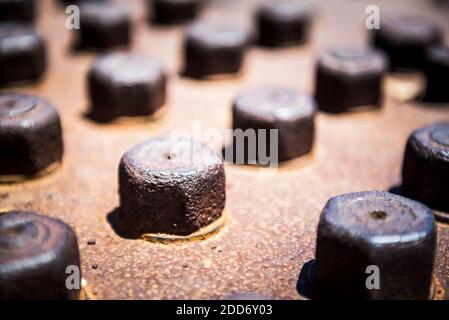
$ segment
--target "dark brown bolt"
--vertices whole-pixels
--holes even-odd
[[[185,76],[196,78],[206,78],[210,76],[227,74],[230,75],[238,73],[241,70],[245,54],[250,38],[249,32],[243,28],[236,25],[228,24],[214,24],[203,22],[198,22],[187,28],[184,41],[184,57],[185,63],[183,72]]]
[[[144,57],[139,55],[127,53],[115,53],[105,55],[95,60],[88,74],[88,88],[91,104],[90,116],[97,120],[106,122],[114,119],[118,117],[129,116],[148,116],[152,115],[162,108],[166,99],[166,77],[161,65],[156,61]]]
[[[60,118],[57,112],[48,101],[34,96],[18,94],[0,94],[0,151],[0,176],[5,175],[33,175],[53,164],[61,161],[63,153],[63,144],[61,123]]]
[[[425,101],[439,103],[445,103],[449,102],[449,91],[447,88],[447,83],[449,80],[449,46],[436,46],[428,49],[426,56],[426,62],[424,68],[424,73],[427,81],[425,93],[423,97]]]
[[[36,33],[35,29],[31,26],[14,22],[0,24],[0,86],[8,85],[12,83],[27,81],[35,81],[40,79],[43,75],[46,69],[46,49],[45,44],[41,37]]]
[[[147,6],[150,12],[149,17],[150,21],[156,24],[173,24],[185,22],[194,19],[198,14],[205,1],[203,0],[147,0]]]
[[[321,215],[318,230],[316,252],[315,281],[324,297],[333,297],[363,299],[430,299],[431,285],[436,243],[436,228],[432,211],[421,203],[386,192],[371,191],[346,194],[335,197],[328,201]],[[374,265],[379,273],[367,268]],[[368,279],[372,274],[374,279]]]
[[[191,234],[208,225],[220,218],[225,205],[225,173],[222,159],[220,155],[208,147],[190,139],[170,137],[171,138],[154,138],[139,144],[125,153],[121,160],[119,168],[119,184],[120,200],[119,223],[129,234],[138,237],[144,234],[158,233],[183,236]]]
[[[0,214],[0,299],[28,299],[32,300],[41,299],[49,300],[58,299],[78,299],[80,291],[80,259],[76,236],[69,226],[59,220],[29,212],[13,211]],[[67,278],[73,274],[73,281]]]
[[[393,71],[405,72],[421,70],[425,63],[425,53],[428,47],[442,42],[442,32],[433,22],[421,17],[398,15],[385,15],[381,20],[379,29],[374,29],[371,35],[372,37],[371,41],[374,46],[384,51],[390,59],[390,69]]]
[[[123,3],[117,3],[113,1],[94,1],[92,2],[83,2],[80,6],[80,28],[77,32],[77,35],[74,46],[75,49],[104,50],[120,47],[126,47],[130,45],[131,41],[131,16],[130,11],[127,5]]]
[[[31,22],[34,20],[36,13],[36,0],[2,0],[0,3],[0,22],[7,21],[18,21]]]
[[[315,95],[318,107],[322,111],[332,113],[339,113],[363,107],[379,108],[383,101],[382,81],[387,69],[387,61],[384,55],[380,51],[364,48],[341,48],[328,51],[321,55],[317,62],[315,84]]]
[[[233,162],[243,158],[245,163],[264,164],[261,158],[266,156],[275,161],[284,161],[305,155],[311,151],[313,147],[315,126],[314,122],[316,110],[315,103],[312,97],[306,94],[287,87],[273,86],[262,86],[244,92],[237,96],[233,104],[233,128],[234,132],[233,151]],[[270,130],[277,130],[277,139],[270,135]],[[249,139],[238,139],[243,134],[248,134]],[[261,145],[265,145],[265,150],[261,149]],[[277,154],[277,159],[273,159]]]
[[[439,123],[418,129],[411,134],[406,145],[402,173],[403,188],[405,193],[409,196],[418,200],[435,209],[449,211],[449,122],[447,123]]]
[[[256,21],[258,33],[258,43],[260,46],[273,47],[302,44],[308,41],[309,37],[312,14],[310,6],[290,0],[284,0],[276,2],[268,1],[260,6],[256,13]]]

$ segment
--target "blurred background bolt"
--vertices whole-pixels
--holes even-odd
[[[264,2],[257,11],[256,16],[256,25],[258,33],[258,45],[269,47],[274,47],[290,45],[298,45],[307,42],[309,38],[311,19],[311,9],[308,5],[294,1],[288,0]]]
[[[383,97],[382,82],[387,70],[387,59],[380,51],[366,48],[336,48],[323,53],[319,58],[316,67],[315,90],[315,96],[319,110],[331,113],[338,113],[347,111],[362,107],[379,108],[383,101]]]
[[[449,211],[449,123],[438,123],[415,130],[410,136],[407,142],[404,157],[402,172],[402,184],[404,191],[407,195],[420,201],[433,208],[442,210]]]
[[[68,266],[80,267],[80,260],[76,236],[71,228],[62,221],[29,212],[13,211],[0,214],[0,299],[45,299],[78,299],[80,291],[76,289],[70,290],[66,288],[66,280],[69,275],[65,272]]]

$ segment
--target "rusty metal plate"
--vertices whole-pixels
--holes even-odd
[[[146,23],[142,1],[126,1],[134,8],[134,43],[131,50],[159,59],[169,72],[169,99],[165,116],[152,122],[97,124],[84,117],[88,104],[85,91],[86,73],[94,56],[90,53],[73,53],[69,51],[72,35],[64,26],[66,17],[55,1],[39,0],[40,14],[37,26],[48,42],[50,67],[44,80],[37,85],[1,90],[37,94],[52,101],[61,114],[64,128],[65,153],[63,164],[50,175],[22,183],[0,185],[0,209],[32,210],[62,219],[73,227],[77,234],[81,252],[83,276],[91,299],[211,299],[222,298],[236,292],[254,292],[282,299],[303,299],[296,289],[299,273],[304,263],[314,258],[316,231],[320,212],[329,197],[343,193],[374,189],[387,190],[400,183],[400,172],[406,139],[413,129],[436,121],[449,119],[449,108],[395,100],[390,94],[382,110],[337,116],[319,114],[317,120],[317,138],[313,156],[288,163],[275,172],[240,166],[226,165],[228,222],[222,231],[206,240],[167,245],[121,238],[109,224],[108,218],[119,206],[117,176],[119,159],[128,148],[150,137],[167,134],[174,129],[185,129],[191,132],[194,125],[224,130],[230,126],[231,99],[243,88],[269,83],[285,85],[312,92],[314,63],[317,52],[335,45],[365,44],[367,40],[364,24],[366,5],[377,4],[383,11],[400,9],[428,16],[448,30],[447,12],[435,8],[430,1],[420,0],[384,1],[314,1],[316,16],[311,42],[305,46],[275,50],[250,49],[243,72],[239,77],[209,81],[196,81],[180,77],[182,27],[153,27]],[[212,1],[202,18],[232,20],[250,23],[251,9],[255,1]],[[449,290],[449,225],[438,223],[438,252],[434,274],[443,295]],[[96,239],[96,245],[87,245],[89,239]],[[221,142],[213,141],[214,147],[221,148]]]

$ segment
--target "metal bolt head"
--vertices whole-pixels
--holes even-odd
[[[172,137],[168,138],[154,138],[141,143],[127,151],[121,160],[119,168],[120,201],[119,222],[121,226],[130,236],[137,237],[146,234],[163,234],[184,236],[189,235],[210,224],[220,218],[225,205],[225,177],[223,161],[220,155],[208,147],[199,143],[185,138]]]
[[[346,194],[331,198],[327,203],[321,214],[318,230],[316,253],[316,266],[315,275],[317,284],[324,292],[345,297],[364,299],[429,299],[436,243],[436,228],[432,211],[421,203],[383,191],[371,191]],[[366,283],[368,266],[376,266],[379,270],[379,288],[369,289]]]
[[[407,195],[424,203],[433,208],[445,211],[449,211],[449,123],[438,123],[415,130],[410,136],[407,142],[404,157],[402,172],[403,187],[404,191]]]
[[[10,22],[0,24],[0,87],[23,82],[34,82],[42,78],[46,69],[47,64],[46,49],[44,40],[40,37],[32,26],[24,23]]]
[[[383,101],[382,81],[387,69],[387,59],[381,51],[367,48],[336,48],[323,53],[319,58],[316,66],[315,95],[320,110],[329,113],[339,113],[352,110],[356,107],[364,107],[379,108]]]
[[[236,25],[200,22],[197,22],[188,27],[185,33],[184,45],[183,45],[185,65],[184,66],[183,74],[188,77],[200,79],[220,75],[230,75],[237,74],[241,69],[244,61],[244,57],[251,35],[245,28]]]
[[[2,151],[0,154],[0,176],[25,175],[33,175],[62,160],[63,150],[62,129],[59,115],[52,105],[44,99],[33,96],[20,94],[0,94],[0,147]]]
[[[66,267],[75,266],[80,270],[80,259],[76,236],[71,228],[61,221],[31,212],[13,211],[0,214],[0,299],[78,299],[80,290],[75,288],[67,288],[66,281],[68,276]]]
[[[165,102],[166,98],[166,75],[160,63],[156,61],[139,55],[126,53],[114,53],[104,55],[95,60],[88,74],[88,86],[90,99],[91,103],[89,115],[92,119],[103,122],[107,122],[122,117],[151,116],[161,109]]]
[[[278,161],[285,161],[308,154],[312,150],[315,136],[315,121],[316,105],[314,100],[310,95],[287,87],[277,86],[261,86],[243,92],[236,97],[233,104],[233,130],[242,130],[243,134],[249,130],[255,131],[254,139],[245,143],[236,140],[233,146],[233,156],[238,157],[243,148],[245,162],[261,162],[259,158],[268,154],[275,148],[277,149]],[[278,130],[278,141],[272,141],[269,130]],[[259,130],[266,130],[266,143],[260,136]],[[265,152],[259,153],[262,144],[265,144]],[[256,151],[256,155],[252,155],[251,149]],[[239,143],[245,146],[235,145]],[[234,159],[226,159],[232,162]]]
[[[404,15],[386,15],[382,17],[380,28],[373,30],[372,37],[372,45],[385,52],[389,58],[390,62],[390,69],[393,71],[414,71],[421,70],[425,62],[425,54],[428,47],[434,45],[441,43],[442,39],[442,33],[438,26],[431,21],[421,17]]]
[[[297,45],[302,44],[308,41],[309,37],[312,15],[310,6],[295,1],[287,0],[274,2],[272,1],[267,1],[258,8],[256,15],[256,21],[258,32],[258,44],[265,47],[275,47],[291,45]]]

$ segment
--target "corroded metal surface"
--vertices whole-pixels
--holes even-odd
[[[135,33],[133,51],[158,58],[169,72],[169,99],[165,116],[153,122],[102,124],[94,123],[83,116],[88,109],[85,91],[86,73],[94,54],[69,52],[71,32],[64,28],[65,16],[50,0],[39,1],[41,12],[37,27],[47,40],[50,50],[50,68],[44,81],[37,85],[3,90],[39,94],[52,101],[61,114],[66,148],[62,166],[50,175],[24,183],[0,185],[0,210],[21,209],[32,210],[63,219],[74,228],[78,236],[84,277],[92,297],[98,299],[222,298],[236,292],[254,292],[278,298],[302,299],[296,288],[299,273],[303,264],[314,257],[317,224],[321,210],[328,198],[341,193],[375,189],[386,190],[400,183],[400,172],[406,139],[413,129],[436,121],[449,119],[449,107],[431,107],[417,103],[402,103],[388,97],[383,110],[337,116],[319,114],[317,120],[317,139],[313,156],[291,162],[275,172],[239,166],[226,166],[228,223],[222,231],[206,240],[166,245],[121,238],[107,221],[118,207],[118,163],[123,153],[133,145],[150,137],[167,134],[174,128],[192,130],[193,123],[204,128],[229,128],[232,99],[240,90],[260,84],[279,84],[312,92],[314,62],[317,53],[332,45],[366,44],[366,31],[363,26],[365,5],[376,3],[386,10],[397,7],[429,16],[444,26],[448,37],[449,22],[444,12],[435,10],[429,1],[316,1],[316,20],[311,43],[302,47],[277,50],[262,50],[255,47],[249,51],[244,71],[237,79],[224,79],[202,82],[182,78],[177,74],[182,65],[180,55],[182,27],[149,27],[144,21],[144,10],[139,10],[141,1],[128,1],[135,9]],[[248,20],[251,1],[212,1],[212,5],[204,12],[204,18]],[[437,282],[449,292],[449,225],[438,224],[439,244],[435,273]],[[86,244],[91,239],[97,240],[95,245]]]

